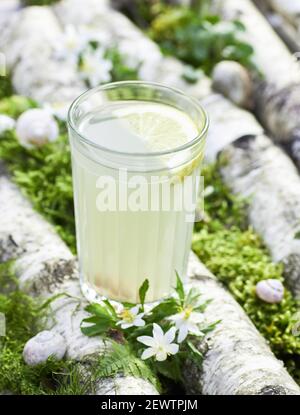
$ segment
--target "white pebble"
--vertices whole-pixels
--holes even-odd
[[[264,301],[270,303],[279,303],[283,299],[284,291],[284,287],[280,280],[274,279],[266,279],[268,280],[263,280],[257,283],[256,288],[256,293],[259,298]]]
[[[213,71],[212,78],[213,82],[212,85],[214,89],[230,99],[232,102],[241,107],[247,108],[251,108],[252,104],[252,81],[248,72],[243,66],[236,62],[232,61],[222,61],[215,66]]]
[[[50,331],[45,330],[39,333],[34,337],[29,340],[25,345],[23,352],[23,358],[27,365],[33,366],[44,362],[51,356],[57,359],[62,359],[66,352],[66,347],[64,339],[60,334]]]
[[[39,147],[49,142],[55,141],[58,136],[59,132],[57,123],[51,114],[47,110],[43,109],[31,109],[26,111],[21,115],[17,121],[16,128],[16,133],[21,145],[27,148]]]
[[[14,119],[6,115],[2,114],[0,114],[0,134],[8,130],[12,130],[15,126],[15,124],[16,124]]]

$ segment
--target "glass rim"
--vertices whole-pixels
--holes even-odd
[[[196,98],[186,94],[182,90],[159,83],[156,82],[128,80],[128,81],[111,82],[86,90],[73,101],[68,111],[67,122],[68,126],[79,136],[82,142],[99,150],[115,155],[129,157],[157,157],[180,152],[190,148],[201,141],[206,135],[209,125],[209,118],[206,111]],[[75,124],[73,116],[74,109],[88,97],[99,91],[104,91],[120,86],[125,86],[127,85],[139,85],[170,91],[189,100],[191,104],[199,110],[203,116],[204,120],[204,125],[195,137],[183,145],[170,149],[160,151],[148,152],[144,153],[128,152],[113,150],[98,144],[85,137],[78,129]]]

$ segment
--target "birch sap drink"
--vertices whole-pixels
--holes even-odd
[[[93,301],[98,295],[121,301],[138,302],[138,291],[144,280],[148,278],[150,286],[146,300],[155,301],[169,294],[175,285],[176,273],[185,276],[190,248],[199,180],[199,169],[203,155],[204,139],[207,129],[207,117],[197,102],[178,91],[156,84],[131,81],[109,84],[86,92],[73,103],[69,113],[69,126],[72,160],[77,242],[82,290],[88,299]]]

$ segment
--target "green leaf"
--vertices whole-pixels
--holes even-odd
[[[159,322],[167,317],[168,317],[177,313],[178,311],[178,304],[175,298],[170,298],[165,300],[156,306],[151,310],[151,314],[147,318],[147,323],[155,322]]]
[[[84,309],[91,314],[93,314],[100,317],[111,316],[111,313],[103,306],[98,303],[94,303],[90,304]]]
[[[150,280],[146,279],[141,286],[139,290],[139,294],[140,302],[143,308],[144,305],[146,294],[149,288],[149,281]]]
[[[158,372],[162,375],[176,382],[178,382],[182,380],[182,375],[180,358],[177,354],[176,356],[169,357],[168,359],[162,362],[157,362],[156,360],[153,364],[153,365]]]
[[[85,335],[90,336],[101,335],[107,332],[111,328],[115,328],[116,318],[115,311],[110,303],[106,301],[104,306],[98,303],[90,304],[84,309],[92,315],[82,320],[81,325],[81,330]],[[86,323],[93,323],[87,326],[82,325]]]
[[[111,320],[107,319],[102,319],[101,321],[98,317],[98,320],[95,320],[96,317],[91,317],[86,319],[82,320],[81,325],[81,330],[83,334],[90,337],[98,335],[102,335],[106,333],[112,326],[111,324]],[[82,324],[86,323],[90,323],[88,322],[93,322],[94,324],[87,326],[82,326]]]
[[[99,358],[95,373],[92,375],[96,379],[106,377],[115,377],[118,373],[144,379],[152,382],[159,391],[161,388],[159,381],[147,363],[136,356],[127,343],[121,345],[116,342],[110,341],[112,348]]]
[[[108,299],[105,299],[101,301],[106,305],[112,316],[116,318],[117,319],[118,317],[115,309]]]
[[[199,360],[199,363],[202,363],[203,359],[203,355],[195,346],[191,341],[187,341],[186,343],[189,348],[192,352],[195,357]]]
[[[294,234],[294,238],[296,239],[300,239],[300,231],[298,231]]]
[[[185,301],[185,296],[184,287],[182,281],[179,276],[178,272],[176,270],[176,286],[175,291],[177,292],[181,305],[183,305]]]

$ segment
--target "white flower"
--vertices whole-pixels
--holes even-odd
[[[178,336],[178,342],[180,343],[185,340],[185,339],[189,333],[198,336],[204,335],[199,328],[199,324],[204,321],[204,317],[202,313],[193,311],[193,307],[188,306],[179,313],[168,318],[171,321],[175,322],[176,327],[179,331]]]
[[[12,130],[15,126],[15,120],[12,118],[6,115],[0,114],[0,134],[8,130]]]
[[[179,349],[179,345],[175,343],[171,343],[175,340],[176,328],[174,327],[170,328],[165,334],[162,329],[158,324],[154,323],[153,326],[153,337],[149,336],[141,336],[137,338],[138,341],[144,344],[149,347],[145,349],[141,357],[144,360],[149,358],[155,355],[156,361],[162,361],[166,360],[169,355],[173,355],[177,353]]]
[[[130,309],[123,308],[120,312],[119,310],[119,315],[122,319],[116,325],[120,325],[122,329],[126,329],[134,326],[136,327],[140,327],[145,325],[145,321],[141,318],[144,316],[144,313],[139,313],[139,305],[136,306]]]
[[[104,31],[99,28],[96,29],[98,30],[94,30],[86,26],[82,26],[79,28],[79,32],[81,35],[82,39],[83,39],[86,46],[91,42],[97,42],[100,46],[104,47],[108,47],[111,43],[111,39],[108,33],[109,32]]]
[[[18,119],[16,125],[16,133],[21,145],[27,148],[32,148],[41,146],[49,142],[55,141],[58,136],[59,131],[57,123],[54,118],[50,115],[48,111],[44,109],[31,109],[24,112]]]
[[[72,25],[67,25],[59,43],[55,45],[55,54],[58,58],[63,59],[69,59],[73,63],[77,65],[78,61],[78,57],[86,45],[86,40],[78,30]]]
[[[112,68],[112,62],[104,58],[104,50],[101,48],[93,49],[92,47],[88,47],[82,55],[81,60],[81,64],[79,70],[81,76],[84,80],[88,82],[91,87],[94,87],[102,83],[108,82],[111,80],[111,76],[110,72]]]
[[[62,121],[66,121],[67,119],[68,111],[71,104],[70,102],[56,102],[52,103],[45,103],[43,107],[46,111],[48,111],[51,115],[56,117],[57,118]]]

